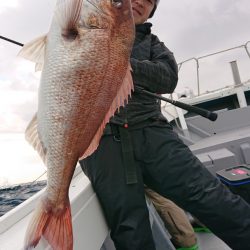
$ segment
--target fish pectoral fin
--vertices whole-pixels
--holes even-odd
[[[25,131],[25,138],[33,147],[38,153],[39,155],[45,163],[46,157],[46,149],[40,139],[38,133],[37,124],[38,126],[37,119],[37,114],[35,114],[35,115],[29,124]]]
[[[26,59],[36,63],[35,71],[41,70],[44,63],[45,52],[46,46],[47,35],[44,35],[24,45],[24,46],[20,51],[18,54],[18,56],[20,56]]]
[[[55,13],[56,19],[61,28],[61,32],[62,36],[71,40],[75,40],[74,39],[78,34],[78,23],[80,19],[83,0],[59,0],[57,4]]]
[[[131,73],[132,69],[130,64],[129,62],[124,79],[122,84],[118,90],[117,94],[112,103],[102,122],[92,140],[89,146],[86,151],[82,153],[79,159],[81,160],[92,154],[97,148],[99,144],[100,139],[103,133],[104,128],[116,111],[120,106],[124,106],[127,101],[128,101],[128,97],[131,96],[131,92],[134,88],[133,85],[133,81]]]

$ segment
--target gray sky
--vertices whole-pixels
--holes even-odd
[[[239,45],[249,40],[250,40],[249,26],[250,24],[250,0],[175,0],[161,0],[157,15],[153,20],[156,27],[154,30],[158,33],[161,38],[174,52],[178,62],[194,56],[200,56],[207,53]]]
[[[173,51],[178,62],[194,57],[198,57],[206,54],[244,44],[250,40],[250,0],[161,0],[155,15],[151,20],[153,24],[153,30],[171,51]],[[37,103],[37,90],[39,83],[39,74],[33,74],[33,64],[17,57],[16,56],[20,48],[4,41],[0,41],[0,132],[22,132],[35,112]],[[23,43],[25,43],[47,32],[49,28],[55,2],[55,0],[13,0],[3,1],[0,2],[0,35],[8,37]],[[243,49],[237,49],[229,54],[221,55],[205,60],[200,60],[200,69],[203,86],[202,91],[209,90],[220,84],[232,83],[232,78],[228,61],[237,59],[243,81],[250,79],[250,61]],[[193,61],[184,65],[180,72],[180,80],[177,88],[180,92],[182,88],[187,86],[196,88],[195,81],[195,65]],[[212,80],[211,84],[208,80]]]

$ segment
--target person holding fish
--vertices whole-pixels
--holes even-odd
[[[154,250],[155,246],[150,226],[148,211],[145,199],[144,184],[161,195],[173,201],[178,205],[195,216],[215,234],[229,245],[233,250],[243,250],[250,249],[250,206],[243,200],[226,189],[216,178],[212,176],[202,164],[182,142],[162,114],[159,101],[153,97],[149,97],[137,90],[136,86],[142,87],[152,92],[160,94],[172,93],[176,86],[178,79],[177,65],[174,56],[157,37],[151,33],[151,24],[146,22],[148,18],[152,17],[159,3],[159,0],[131,0],[133,14],[136,30],[136,35],[130,61],[132,68],[132,73],[135,90],[125,106],[120,108],[110,120],[105,129],[98,148],[93,154],[80,162],[82,169],[89,178],[99,199],[111,231],[111,235],[117,250]],[[125,0],[117,0],[122,4]]]

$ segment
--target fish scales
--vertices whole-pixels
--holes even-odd
[[[36,210],[27,230],[24,249],[29,249],[37,245],[42,235],[48,242],[53,249],[73,250],[73,242],[70,206],[68,195],[69,187],[77,161],[90,155],[97,147],[105,125],[114,113],[127,99],[133,87],[129,60],[134,38],[134,26],[130,0],[117,1],[107,0],[92,1],[92,6],[96,6],[96,10],[88,13],[87,18],[83,21],[84,6],[81,0],[58,0],[54,18],[49,33],[44,37],[38,39],[26,45],[20,55],[36,61],[38,69],[43,65],[39,89],[38,111],[26,130],[26,138],[39,153],[48,169],[47,174],[48,178],[46,192]]]

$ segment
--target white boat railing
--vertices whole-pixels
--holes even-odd
[[[200,64],[200,60],[216,55],[220,54],[233,50],[240,49],[244,49],[247,54],[247,55],[250,60],[250,52],[248,48],[248,43],[249,45],[250,41],[245,42],[247,43],[238,46],[223,50],[211,53],[203,56],[197,57],[193,57],[183,61],[179,63],[178,64],[178,71],[180,72],[181,69],[183,65],[184,64],[191,61],[195,61],[196,67],[196,81],[198,93],[198,97],[201,93],[200,82]]]

